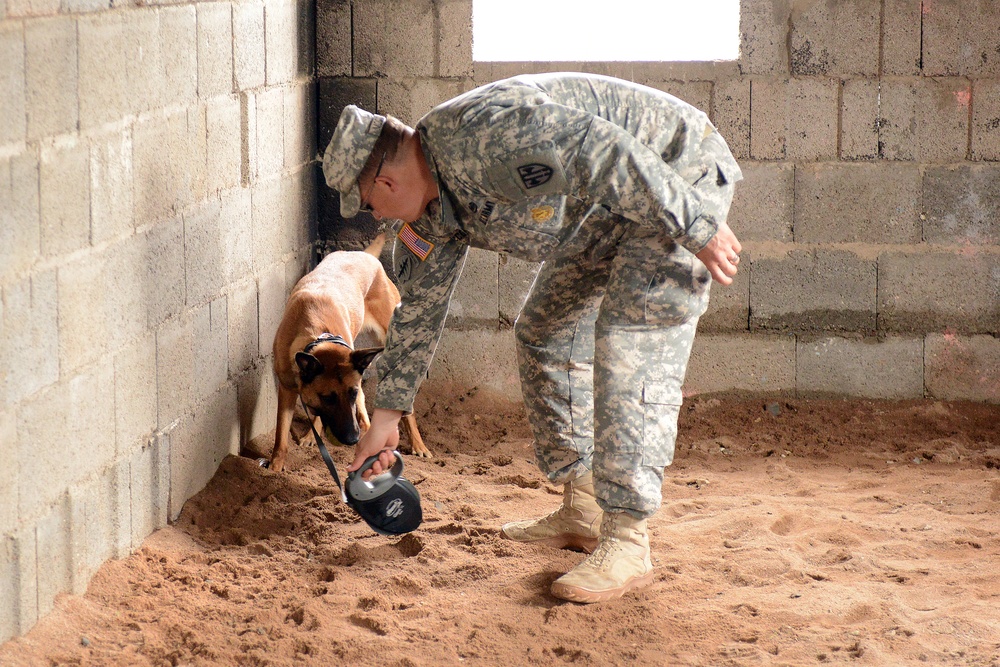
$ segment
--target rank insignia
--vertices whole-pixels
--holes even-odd
[[[424,239],[412,229],[410,223],[406,223],[397,235],[400,241],[416,256],[422,261],[426,260],[430,253],[434,249],[434,244]]]

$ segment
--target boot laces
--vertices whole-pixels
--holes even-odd
[[[601,528],[601,537],[597,548],[586,560],[590,565],[596,569],[602,569],[605,562],[616,548],[620,540],[614,533],[617,527],[618,513],[605,513]]]

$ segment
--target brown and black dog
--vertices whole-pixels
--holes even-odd
[[[353,349],[354,341],[363,330],[384,344],[390,320],[400,301],[399,292],[386,274],[378,257],[386,239],[381,234],[365,251],[336,251],[324,258],[315,269],[299,280],[290,295],[273,344],[274,370],[278,380],[278,407],[275,440],[269,468],[279,473],[285,464],[296,401],[300,396],[314,418],[344,445],[354,445],[370,425],[361,383],[364,371],[383,348]],[[431,457],[419,433],[414,416],[410,414],[402,418],[414,456]]]

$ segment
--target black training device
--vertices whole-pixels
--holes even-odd
[[[348,504],[358,513],[373,530],[382,535],[397,535],[410,532],[418,528],[422,521],[422,512],[419,493],[413,484],[402,476],[403,462],[399,452],[394,452],[397,462],[388,470],[367,480],[362,478],[362,474],[373,466],[378,456],[369,457],[359,469],[348,474],[344,490]]]

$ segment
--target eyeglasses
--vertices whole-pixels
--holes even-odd
[[[384,151],[381,157],[374,175],[372,184],[369,188],[366,196],[362,198],[359,210],[368,213],[372,213],[373,211],[368,201],[374,189],[376,180],[379,176],[386,158],[387,152]]]

